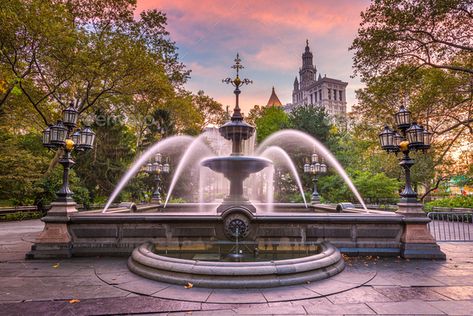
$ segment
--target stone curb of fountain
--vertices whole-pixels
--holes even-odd
[[[190,288],[147,279],[139,276],[129,271],[122,271],[118,274],[113,271],[102,273],[96,271],[96,276],[102,281],[121,290],[140,295],[172,300],[204,303],[237,304],[273,303],[318,298],[324,297],[348,291],[362,286],[368,283],[376,277],[376,272],[360,272],[344,271],[334,277],[306,284],[273,288],[255,289],[221,289],[199,288],[194,287]]]

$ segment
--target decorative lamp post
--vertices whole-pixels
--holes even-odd
[[[83,129],[76,129],[79,114],[72,104],[62,112],[62,119],[53,125],[49,125],[43,132],[42,137],[43,146],[50,149],[58,150],[62,150],[63,154],[59,161],[63,168],[63,175],[62,186],[57,193],[57,197],[55,201],[51,203],[51,208],[42,220],[45,224],[44,229],[36,239],[31,251],[26,254],[26,258],[49,258],[54,257],[59,258],[63,257],[68,258],[72,256],[72,238],[69,232],[68,224],[70,221],[70,215],[77,212],[76,205],[73,199],[73,193],[69,187],[69,170],[75,164],[71,155],[72,151],[83,151],[92,149],[94,144],[95,134],[88,126]]]
[[[71,152],[74,150],[80,151],[92,149],[93,147],[95,137],[95,133],[88,127],[82,130],[80,129],[75,130],[78,118],[78,112],[71,103],[69,107],[62,112],[63,116],[63,121],[59,120],[56,124],[48,126],[43,132],[42,142],[44,147],[52,149],[63,149],[64,153],[59,162],[63,167],[63,181],[61,189],[57,193],[57,197],[56,202],[64,203],[65,202],[74,202],[72,197],[73,193],[69,187],[69,170],[75,163],[72,159]]]
[[[418,208],[411,208],[413,206],[418,204],[417,193],[413,190],[411,182],[410,169],[415,164],[414,160],[410,158],[409,153],[413,150],[417,151],[421,150],[424,152],[430,148],[432,134],[422,127],[418,125],[415,121],[411,121],[411,113],[402,105],[400,109],[395,115],[396,126],[398,131],[391,130],[387,125],[379,135],[381,147],[389,153],[395,153],[402,152],[403,156],[400,161],[400,165],[405,171],[406,184],[404,189],[400,194],[401,198],[400,211],[411,212],[418,212]],[[410,208],[406,203],[411,204]]]
[[[313,191],[311,201],[312,204],[320,204],[320,196],[317,190],[318,175],[321,174],[325,174],[327,171],[327,166],[324,162],[323,157],[322,159],[320,163],[319,164],[319,159],[318,155],[314,153],[311,157],[310,160],[310,164],[308,161],[304,166],[304,172],[313,175],[312,181],[313,183]]]
[[[161,204],[161,189],[162,191],[161,184],[162,184],[161,177],[162,173],[166,174],[170,172],[170,167],[167,158],[165,164],[162,163],[163,157],[161,153],[157,153],[152,161],[149,161],[145,169],[146,173],[150,175],[154,175],[154,178],[156,185],[155,191],[152,195],[152,202],[154,203]]]
[[[406,182],[404,190],[400,194],[401,198],[397,212],[399,215],[403,215],[402,224],[403,229],[400,240],[400,253],[403,258],[423,258],[440,259],[445,260],[446,256],[441,250],[430,233],[427,224],[431,221],[422,210],[422,205],[417,198],[417,194],[413,189],[411,183],[410,169],[414,164],[414,160],[410,158],[409,153],[414,150],[424,152],[430,148],[432,134],[414,121],[411,121],[411,113],[402,105],[400,109],[395,115],[395,119],[397,131],[391,130],[387,125],[379,135],[381,147],[389,153],[396,153],[401,152],[403,155],[400,161],[399,165],[404,169]]]

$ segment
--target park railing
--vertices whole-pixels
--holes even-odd
[[[430,232],[434,238],[438,241],[461,242],[473,241],[473,212],[431,212],[427,215],[431,220],[428,226]]]

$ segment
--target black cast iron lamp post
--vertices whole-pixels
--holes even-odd
[[[399,164],[403,167],[405,172],[406,184],[404,189],[401,193],[401,203],[418,203],[417,194],[413,189],[411,184],[410,169],[414,164],[416,162],[410,158],[409,154],[411,150],[422,151],[424,152],[430,148],[432,134],[415,122],[411,122],[411,113],[403,106],[401,106],[400,111],[395,114],[395,121],[399,132],[392,130],[386,125],[382,132],[379,135],[381,147],[389,153],[395,153],[402,152],[403,156]]]
[[[69,170],[75,163],[72,159],[71,153],[73,150],[80,151],[89,150],[93,148],[95,138],[95,134],[87,125],[83,130],[79,129],[75,130],[77,123],[79,113],[73,106],[72,102],[69,107],[62,112],[63,120],[59,120],[56,124],[48,126],[43,132],[42,142],[44,147],[52,149],[63,149],[64,153],[59,162],[63,167],[63,181],[61,189],[57,193],[57,197],[56,202],[73,202],[72,198],[73,194],[69,187]]]
[[[325,174],[327,171],[327,166],[324,162],[322,157],[322,159],[321,163],[319,163],[319,159],[317,154],[313,153],[311,157],[311,162],[309,165],[308,161],[304,166],[304,172],[313,175],[312,181],[313,183],[313,191],[311,201],[312,204],[320,204],[320,196],[317,190],[318,175],[321,174]]]
[[[161,174],[164,173],[166,174],[170,172],[170,166],[168,162],[162,164],[163,158],[161,153],[157,153],[154,158],[154,162],[150,161],[146,166],[146,172],[150,175],[154,175],[155,177],[154,179],[156,183],[156,187],[154,192],[152,195],[152,200],[154,203],[161,204]]]

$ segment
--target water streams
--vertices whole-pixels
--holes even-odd
[[[112,194],[108,200],[103,212],[107,210],[128,182],[152,156],[158,152],[164,153],[168,150],[177,148],[183,153],[176,168],[165,200],[164,207],[168,204],[175,186],[187,168],[194,170],[200,175],[209,175],[210,171],[202,172],[201,160],[217,156],[227,156],[229,143],[224,139],[221,143],[214,131],[202,133],[197,139],[189,136],[174,136],[163,140],[155,144],[147,150],[133,163],[131,167],[120,180]],[[275,133],[270,136],[256,148],[255,157],[267,158],[275,163],[287,168],[290,172],[307,207],[302,184],[296,168],[288,153],[305,151],[309,152],[313,149],[325,159],[329,166],[333,167],[342,178],[366,211],[366,206],[361,196],[341,165],[326,147],[316,139],[305,133],[295,130],[284,130]],[[255,186],[264,184],[267,205],[267,210],[272,210],[271,205],[273,201],[273,184],[274,170],[272,166],[255,175],[261,180],[246,181],[245,185]],[[198,188],[199,196],[198,201],[203,202],[203,188]],[[198,179],[199,186],[207,185],[204,179]],[[225,192],[213,192],[213,196],[220,196]],[[245,146],[246,152],[252,152],[250,146]],[[250,139],[248,145],[254,144],[254,139]],[[226,190],[228,186],[220,186],[220,188]]]
[[[271,159],[275,165],[280,164],[289,169],[297,185],[303,199],[304,203],[307,209],[307,204],[302,185],[301,181],[296,168],[292,160],[288,154],[281,148],[277,146],[270,146],[262,152],[261,156]]]
[[[121,191],[133,176],[140,171],[141,167],[147,163],[155,154],[159,152],[163,152],[170,149],[174,147],[182,147],[186,146],[194,140],[194,138],[190,136],[172,136],[156,143],[147,150],[136,160],[135,160],[130,168],[120,180],[118,184],[115,188],[112,194],[109,198],[102,212],[105,213],[112,203],[116,198]]]
[[[319,141],[313,137],[303,132],[296,130],[282,130],[271,135],[258,146],[257,153],[262,151],[267,147],[274,145],[277,145],[283,148],[288,147],[293,147],[297,150],[303,149],[310,150],[314,148],[322,157],[324,157],[329,166],[333,167],[342,178],[359,201],[365,210],[367,211],[366,206],[361,196],[344,169],[337,160],[325,146]]]

